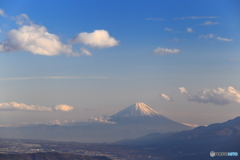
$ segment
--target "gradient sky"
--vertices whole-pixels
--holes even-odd
[[[50,123],[55,120],[63,121],[82,121],[92,117],[99,117],[103,115],[111,115],[136,102],[143,102],[170,119],[180,122],[203,125],[225,121],[239,116],[240,110],[240,78],[239,74],[240,54],[240,2],[236,0],[213,0],[191,1],[183,0],[179,1],[167,0],[156,1],[138,0],[94,0],[88,1],[44,0],[34,1],[26,0],[16,1],[1,0],[0,5],[0,120],[0,125],[11,125],[27,123]]]

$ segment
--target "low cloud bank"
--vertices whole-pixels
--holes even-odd
[[[109,118],[103,117],[98,118],[92,117],[89,119],[88,118],[88,122],[93,122],[102,123],[115,124],[117,123],[115,122],[109,121],[108,122]]]

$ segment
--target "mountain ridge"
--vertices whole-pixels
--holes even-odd
[[[207,141],[222,140],[236,138],[240,139],[240,116],[222,123],[217,123],[211,124],[207,126],[200,126],[195,128],[191,130],[182,131],[174,133],[167,133],[163,134],[159,133],[149,134],[142,137],[139,137],[135,139],[127,139],[119,141],[116,143],[129,144],[160,144],[171,143],[175,143],[179,141],[184,142],[198,141],[202,143],[207,143]]]

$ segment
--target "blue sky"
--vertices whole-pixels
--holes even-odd
[[[169,118],[181,122],[204,125],[216,122],[221,122],[239,116],[240,91],[239,76],[240,49],[239,45],[240,5],[238,0],[194,1],[148,1],[144,0],[136,1],[109,0],[73,1],[53,0],[29,1],[10,1],[0,1],[0,52],[0,115],[1,125],[5,125],[36,122],[45,123],[55,120],[63,121],[82,120],[103,115],[110,115],[136,102],[143,102]],[[179,87],[183,87],[188,91],[180,93]],[[31,37],[34,41],[28,41],[25,37]],[[56,107],[61,104],[65,104],[65,106]]]

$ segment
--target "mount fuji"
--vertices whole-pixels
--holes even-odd
[[[136,103],[122,110],[111,116],[110,117],[109,121],[115,122],[118,125],[122,125],[127,126],[131,125],[139,128],[153,130],[164,133],[169,132],[173,132],[177,131],[190,129],[191,128],[182,124],[169,119],[163,116],[144,103]]]
[[[163,116],[145,104],[143,103],[136,103],[134,104],[111,116],[110,116],[108,120],[95,121],[81,122],[75,122],[71,124],[65,125],[43,125],[16,127],[0,127],[0,137],[3,138],[35,139],[57,140],[64,141],[93,142],[114,142],[123,139],[135,138],[143,136],[148,134],[157,132],[161,133],[174,132],[191,129],[191,128],[180,123],[171,120]]]

